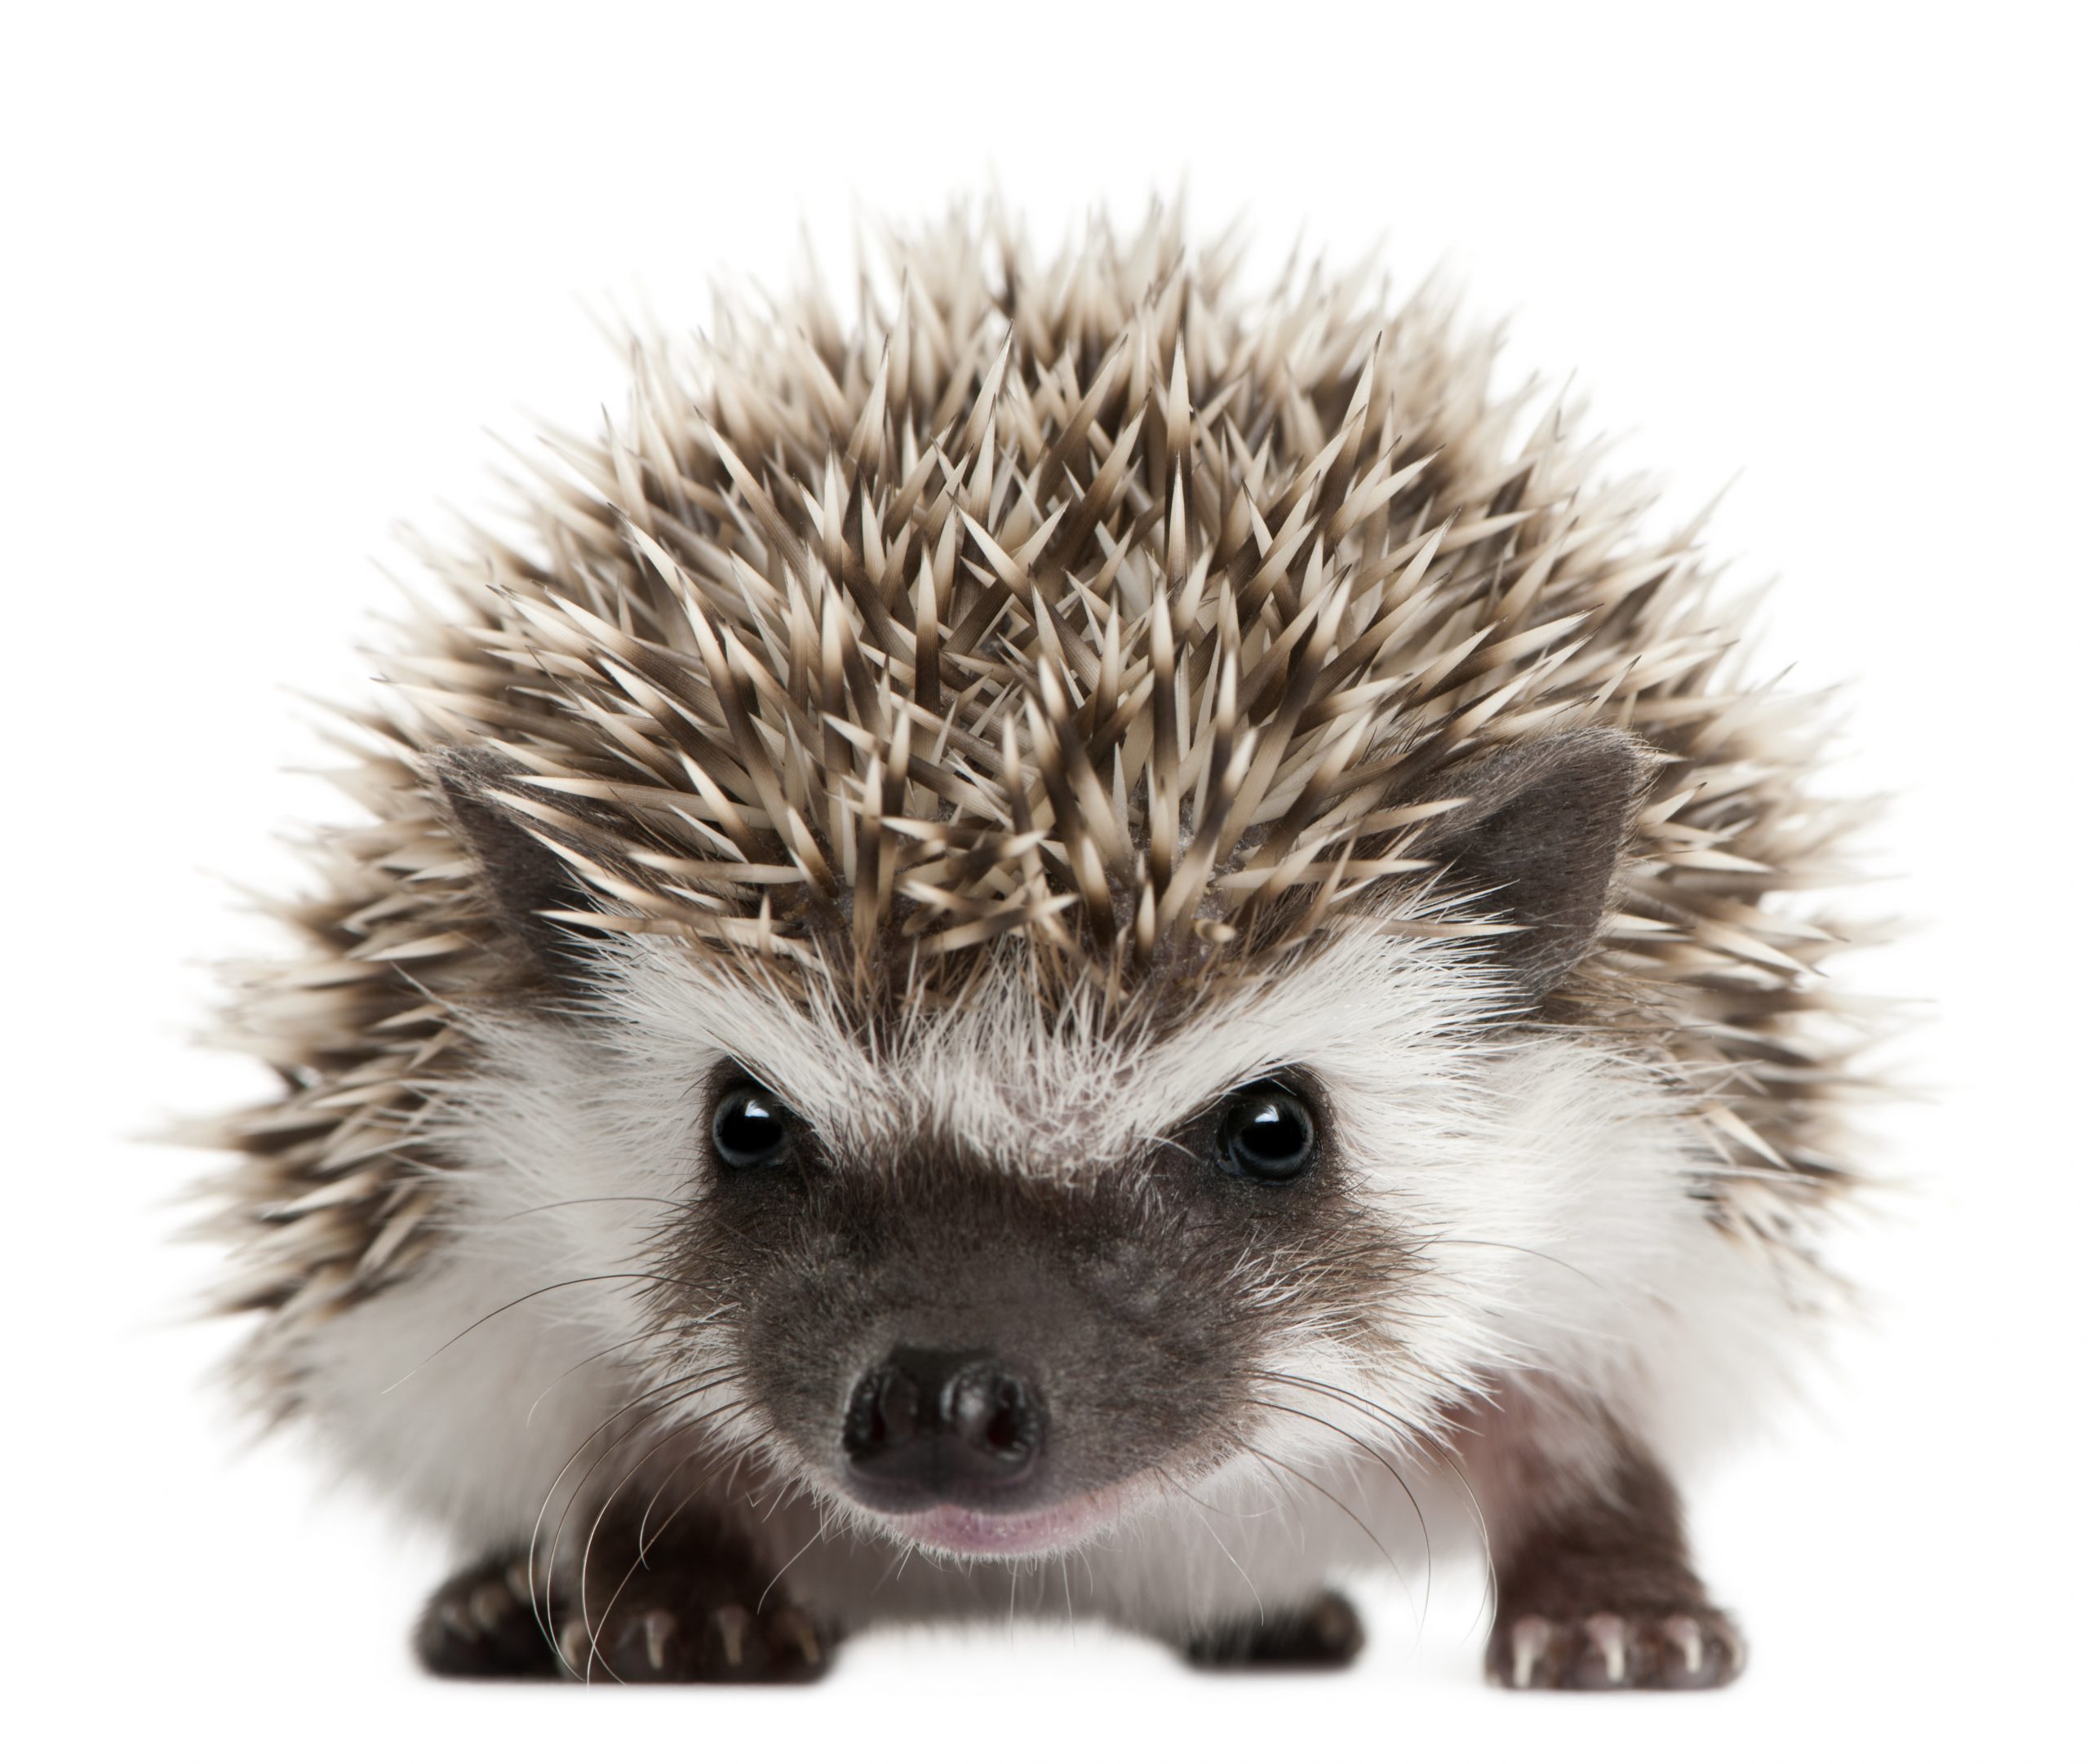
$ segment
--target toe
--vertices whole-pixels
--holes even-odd
[[[827,1638],[806,1611],[796,1607],[784,1605],[767,1616],[762,1626],[771,1679],[778,1682],[808,1682],[825,1674],[832,1652]]]
[[[1493,1682],[1513,1689],[1553,1688],[1559,1683],[1559,1630],[1550,1620],[1538,1615],[1525,1615],[1497,1624],[1487,1653],[1488,1675]]]
[[[1746,1655],[1738,1630],[1722,1613],[1679,1613],[1665,1618],[1658,1624],[1653,1639],[1655,1658],[1653,1681],[1664,1688],[1685,1689],[1712,1688],[1724,1685],[1739,1675]]]
[[[594,1642],[596,1669],[591,1676],[626,1683],[684,1682],[695,1676],[687,1630],[673,1611],[655,1605],[643,1605],[614,1614],[597,1625]],[[579,1642],[583,1653],[588,1646],[583,1636]]]

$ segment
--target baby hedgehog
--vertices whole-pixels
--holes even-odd
[[[903,238],[849,326],[816,292],[729,311],[700,345],[635,344],[629,418],[597,441],[555,441],[512,531],[432,561],[441,594],[400,629],[381,708],[355,717],[344,783],[363,818],[315,840],[316,892],[280,909],[297,951],[244,977],[231,1033],[275,1069],[282,1094],[216,1128],[238,1160],[212,1197],[237,1257],[225,1304],[258,1315],[238,1371],[267,1411],[308,1425],[347,1468],[453,1537],[463,1567],[428,1602],[415,1647],[436,1673],[742,1682],[814,1678],[846,1633],[879,1621],[1058,1613],[1126,1625],[1210,1666],[1345,1663],[1363,1639],[1339,1580],[1382,1559],[1417,1584],[1453,1543],[1483,1549],[1495,1591],[1488,1673],[1512,1687],[1717,1686],[1741,1669],[1742,1642],[1693,1571],[1671,1474],[1762,1405],[1837,1296],[1813,1240],[1852,1186],[1836,1147],[1862,1020],[1815,986],[1811,955],[1846,934],[1806,908],[1855,813],[1808,794],[1820,710],[1750,683],[1692,534],[1648,537],[1643,488],[1603,481],[1564,410],[1489,392],[1492,349],[1429,292],[1388,308],[1375,275],[1288,269],[1266,299],[1237,293],[1235,246],[1198,250],[1160,214],[1043,259],[991,214]]]

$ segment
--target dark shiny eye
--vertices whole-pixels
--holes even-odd
[[[793,1118],[773,1093],[755,1084],[735,1086],[721,1099],[712,1120],[712,1144],[721,1161],[731,1170],[748,1172],[779,1163],[787,1152]]]
[[[1230,1097],[1220,1108],[1215,1155],[1221,1168],[1230,1174],[1266,1183],[1288,1183],[1302,1176],[1311,1165],[1316,1137],[1313,1115],[1303,1100],[1276,1084],[1266,1083],[1248,1087]]]

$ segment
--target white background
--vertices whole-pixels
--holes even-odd
[[[2065,9],[1325,7],[1265,0],[1253,7],[565,8],[23,9],[0,40],[0,585],[6,707],[6,1352],[5,1726],[14,1756],[506,1757],[570,1752],[850,1757],[1761,1757],[1992,1739],[2003,1757],[2068,1753],[2057,1692],[2081,1673],[2082,1141],[2083,525],[2082,46]],[[1741,472],[1710,530],[1741,580],[1779,578],[1765,659],[1851,689],[1847,783],[1900,793],[1877,841],[1877,904],[1922,927],[1853,977],[1925,1004],[1901,1063],[1934,1097],[1884,1119],[1881,1221],[1848,1247],[1876,1301],[1807,1415],[1696,1494],[1704,1562],[1754,1638],[1750,1677],[1720,1698],[1515,1699],[1479,1685],[1477,1589],[1444,1584],[1418,1641],[1396,1593],[1376,1598],[1377,1645],[1346,1678],[1223,1685],[1186,1674],[1153,1647],[1093,1632],[869,1638],[812,1694],[559,1692],[443,1687],[413,1674],[403,1631],[442,1558],[282,1443],[248,1452],[206,1376],[227,1336],[175,1321],[212,1258],[166,1242],[203,1160],[137,1141],[166,1118],[255,1095],[260,1075],[188,1044],[215,993],[206,960],[266,942],[228,881],[294,884],[283,830],[335,813],[286,685],[355,696],[401,518],[441,532],[444,503],[486,504],[497,445],[622,401],[619,365],[586,312],[636,304],[699,325],[721,268],[788,280],[801,223],[840,270],[856,211],[920,219],[992,177],[1048,240],[1098,202],[1126,218],[1185,177],[1199,225],[1242,213],[1272,252],[1302,236],[1346,259],[1380,238],[1404,282],[1447,260],[1479,310],[1515,320],[1506,372],[1572,370],[1631,461],[1664,467],[1682,514]]]

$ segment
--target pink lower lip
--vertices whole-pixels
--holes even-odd
[[[1042,1508],[1013,1513],[988,1513],[956,1505],[940,1505],[909,1514],[880,1515],[882,1523],[911,1540],[932,1549],[974,1556],[1018,1556],[1037,1553],[1073,1545],[1094,1530],[1116,1510],[1120,1503],[1114,1491],[1102,1491]]]

